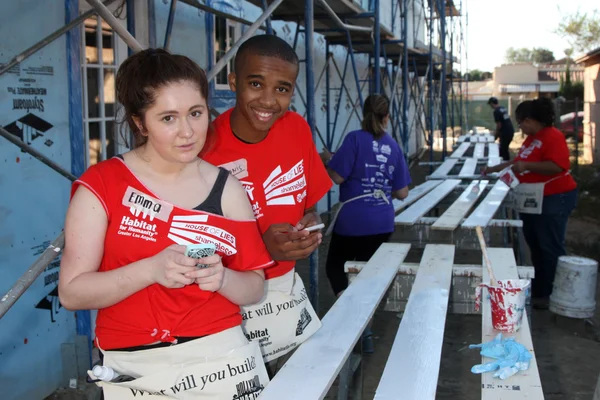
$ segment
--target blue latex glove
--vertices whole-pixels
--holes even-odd
[[[528,370],[532,356],[529,351],[522,345],[517,342],[512,338],[504,339],[500,333],[490,342],[474,345],[470,345],[469,349],[477,348],[481,348],[480,354],[485,357],[492,358],[496,360],[483,364],[479,364],[472,367],[471,372],[477,374],[492,371],[496,371],[493,376],[501,379],[505,379],[511,377],[519,371]]]

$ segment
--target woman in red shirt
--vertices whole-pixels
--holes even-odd
[[[103,387],[105,400],[130,399],[145,395],[160,395],[178,398],[229,399],[259,394],[268,380],[258,343],[248,341],[241,328],[240,306],[256,303],[262,298],[264,287],[263,269],[273,263],[263,243],[252,209],[241,184],[225,170],[216,167],[197,157],[206,142],[209,122],[208,85],[205,73],[189,58],[151,49],[133,55],[122,64],[116,77],[117,99],[124,107],[125,120],[137,142],[133,150],[90,167],[74,184],[65,224],[66,243],[60,269],[59,294],[62,305],[69,310],[98,309],[95,341],[103,356],[103,365],[126,378],[128,382],[116,383],[110,370],[101,368],[87,373]],[[214,255],[198,259],[186,256],[186,245],[211,243],[217,251]]]
[[[531,253],[531,257],[535,270],[535,278],[532,283],[532,295],[534,308],[547,308],[549,297],[552,291],[558,258],[566,254],[565,245],[565,237],[568,218],[576,205],[577,197],[577,184],[569,172],[570,165],[569,152],[564,135],[557,129],[553,127],[555,117],[554,106],[549,98],[541,98],[536,100],[523,102],[516,108],[516,119],[522,131],[527,137],[521,148],[517,157],[512,161],[486,169],[484,173],[498,172],[510,166],[520,181],[515,193],[520,193],[520,187],[525,187],[530,195],[523,197],[525,206],[521,209],[520,216],[523,221],[523,232]],[[541,205],[533,199],[536,191],[540,191]],[[531,211],[526,210],[527,206],[531,206]]]

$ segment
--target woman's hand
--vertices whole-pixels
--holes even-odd
[[[527,171],[528,169],[528,163],[527,163],[523,161],[516,161],[512,166],[513,173],[514,172],[520,174],[521,174]]]
[[[208,265],[207,267],[199,268],[185,274],[186,278],[193,279],[197,283],[201,290],[213,292],[217,292],[224,286],[226,273],[227,270],[222,263],[221,257],[216,254],[211,256],[196,260],[195,261],[199,264]]]
[[[194,282],[194,278],[188,277],[186,274],[197,270],[196,265],[199,260],[185,256],[185,251],[186,247],[181,245],[171,245],[156,255],[151,257],[152,267],[152,278],[154,282],[168,288],[181,288]]]

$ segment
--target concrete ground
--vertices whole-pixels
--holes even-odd
[[[530,316],[532,336],[542,384],[546,400],[591,400],[600,371],[600,344],[597,332],[600,325],[600,309],[596,308],[596,316],[587,322],[558,316],[547,310],[532,310]],[[470,372],[472,366],[482,361],[476,350],[468,350],[468,344],[481,343],[481,315],[447,314],[446,325],[436,399],[472,400],[481,399],[481,377]],[[363,399],[372,399],[383,371],[400,322],[399,313],[380,310],[376,312],[373,322],[373,334],[375,338],[375,353],[364,356]],[[323,315],[331,307],[335,300],[324,272],[328,243],[326,239],[319,249],[320,305],[319,314]],[[597,238],[599,231],[597,222],[582,221],[572,217],[568,233],[570,245],[585,223],[587,232],[594,232]],[[456,251],[455,263],[474,263],[482,258],[480,251]],[[428,167],[415,166],[411,171],[414,183],[419,184],[429,172]],[[299,262],[297,269],[307,286],[309,281],[307,261]],[[418,263],[422,250],[410,251],[407,261]],[[404,242],[408,239],[402,230],[397,230],[391,241]],[[489,246],[502,247],[502,239],[497,235],[492,237]],[[334,399],[337,395],[337,381],[328,394],[327,399]],[[531,266],[525,245],[525,264]],[[580,252],[576,255],[591,256]]]

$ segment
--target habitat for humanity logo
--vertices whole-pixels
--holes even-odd
[[[152,223],[156,220],[168,221],[173,208],[171,204],[159,200],[149,195],[131,187],[128,187],[122,199],[122,204],[127,207],[132,217],[123,214],[118,230],[118,235],[132,237],[132,238],[155,242],[158,234],[157,227],[157,223]]]
[[[267,205],[293,205],[296,203],[294,193],[304,189],[306,186],[306,182],[304,172],[303,159],[285,173],[282,173],[281,166],[277,166],[263,183],[264,192]]]
[[[230,256],[237,253],[235,236],[222,228],[207,224],[209,217],[208,215],[174,215],[168,235],[169,239],[178,244],[183,245],[202,243],[210,243],[215,245],[217,252]]]

